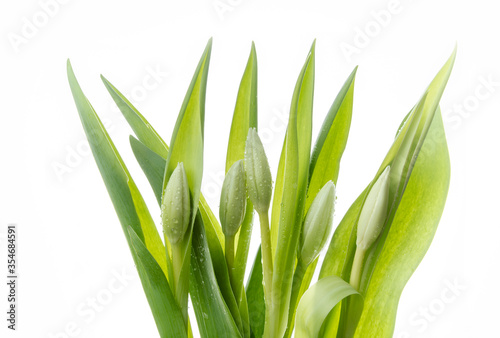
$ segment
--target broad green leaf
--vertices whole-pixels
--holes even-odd
[[[380,253],[383,247],[393,219],[412,173],[413,168],[418,157],[422,146],[426,138],[430,126],[436,115],[440,115],[438,104],[450,75],[456,55],[456,48],[451,56],[435,77],[418,103],[409,117],[407,122],[402,128],[394,143],[399,144],[397,152],[393,152],[394,144],[390,150],[378,172],[374,180],[378,177],[384,168],[383,165],[394,153],[394,157],[391,162],[391,182],[390,201],[392,200],[385,227],[377,243],[375,244],[367,255],[367,260],[362,279],[362,294],[366,290],[367,282],[376,263]],[[395,166],[398,168],[393,174],[392,169]]]
[[[239,337],[241,336],[230,312],[226,305],[218,287],[207,242],[207,238],[201,217],[198,214],[195,220],[192,240],[190,286],[190,292],[201,336],[209,338],[214,337]]]
[[[371,283],[372,273],[380,261],[379,255],[385,247],[385,241],[392,227],[392,223],[399,206],[401,199],[406,193],[406,185],[411,177],[415,162],[419,157],[421,147],[427,136],[430,124],[440,114],[436,108],[450,74],[455,56],[455,51],[427,89],[419,102],[412,110],[400,127],[395,140],[372,182],[376,180],[383,170],[389,165],[395,164],[395,173],[391,172],[390,208],[384,229],[378,240],[369,250],[363,268],[360,291],[364,296]],[[348,281],[355,248],[357,220],[363,205],[366,193],[371,188],[371,182],[352,207],[336,231],[323,265],[320,277],[335,274],[342,270],[341,277]],[[349,311],[342,314],[340,326],[342,330],[353,330],[361,313],[369,308],[366,304],[363,311],[357,301],[349,306]],[[417,224],[415,228],[416,233],[423,231],[427,234],[426,230],[420,230]],[[347,309],[343,303],[343,312]],[[337,239],[337,243],[333,242]]]
[[[144,288],[150,290],[146,295],[153,314],[161,338],[174,337],[187,337],[187,335],[182,314],[180,309],[175,300],[165,276],[165,275],[153,256],[150,253],[136,233],[129,226],[128,233],[130,237],[136,264]]]
[[[432,241],[445,205],[449,185],[450,173],[450,167],[449,156],[440,111],[434,117],[432,124],[416,162],[407,185],[402,199],[396,212],[386,239],[375,266],[365,293],[365,305],[354,337],[364,337],[368,334],[383,337],[390,337],[393,333],[398,303],[404,287],[426,253]]]
[[[330,276],[320,280],[305,292],[297,308],[296,325],[295,338],[313,338],[320,337],[319,333],[323,324],[324,320],[334,307],[338,303],[347,296],[358,294],[356,290],[342,279],[336,276]],[[368,335],[364,337],[372,337],[375,335]]]
[[[272,296],[273,312],[275,317],[271,324],[271,334],[282,337],[286,330],[296,252],[302,224],[302,219],[308,180],[310,156],[312,125],[312,116],[314,85],[314,72],[315,68],[314,53],[315,45],[314,42],[297,81],[292,99],[289,121],[279,167],[272,213],[271,233],[273,242],[272,246],[276,246],[273,279]]]
[[[111,199],[135,261],[137,261],[128,230],[129,226],[150,252],[161,267],[162,271],[165,271],[166,260],[160,253],[165,251],[160,237],[142,198],[125,165],[104,127],[90,103],[83,93],[77,81],[69,61],[67,67],[69,82],[82,124],[98,167]],[[154,291],[144,278],[145,272],[139,271],[144,290],[148,299],[153,297]],[[156,322],[166,320],[161,317],[157,317],[158,313],[153,312]]]
[[[264,297],[263,279],[262,260],[261,248],[259,246],[250,275],[246,289],[246,297],[248,301],[249,316],[251,329],[251,337],[259,338],[263,336],[264,331],[266,307]]]
[[[116,89],[105,77],[101,75],[102,81],[118,107],[140,141],[165,159],[169,151],[165,143],[154,129],[149,123],[130,102],[127,98]]]

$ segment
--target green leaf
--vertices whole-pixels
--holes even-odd
[[[321,188],[331,179],[336,185],[339,172],[340,162],[342,156],[346,145],[349,132],[352,114],[354,83],[357,66],[347,79],[334,101],[324,121],[316,142],[311,158],[310,169],[310,179],[306,199],[305,212],[306,214],[312,202]],[[308,266],[298,295],[298,301],[309,286],[317,264],[317,260]],[[290,335],[294,324],[293,318],[289,318],[288,321],[291,327],[286,330]],[[289,310],[289,315],[294,316],[296,308]]]
[[[271,230],[272,240],[272,247],[276,246],[272,290],[273,313],[278,317],[273,319],[271,335],[283,336],[287,325],[288,309],[290,300],[293,274],[299,237],[301,229],[309,169],[312,126],[312,111],[314,87],[314,73],[315,67],[314,54],[315,44],[314,42],[297,81],[292,99],[289,121],[281,156],[275,191],[275,196],[273,201]]]
[[[348,281],[355,249],[357,221],[365,199],[366,193],[381,173],[387,166],[391,164],[391,175],[390,204],[389,213],[382,233],[375,244],[368,250],[362,271],[360,291],[364,296],[370,287],[374,272],[379,264],[386,264],[381,261],[381,252],[394,250],[396,248],[386,247],[386,240],[394,225],[393,221],[402,200],[407,193],[407,185],[411,177],[415,164],[419,162],[421,148],[426,141],[431,121],[440,120],[440,113],[437,106],[451,71],[455,55],[455,51],[429,86],[419,102],[412,110],[400,127],[396,138],[373,180],[352,206],[337,229],[332,240],[323,265],[320,277],[337,274]],[[363,310],[357,302],[353,302],[349,307],[349,311],[342,314],[341,325],[342,330],[353,330],[356,326],[359,317],[363,311],[369,311],[370,305],[365,304]],[[412,228],[416,236],[421,236],[422,241],[428,246],[435,230],[431,231],[418,223],[415,223]],[[416,249],[415,256],[419,262],[424,255]],[[385,321],[394,323],[394,319],[388,312]],[[448,161],[447,153],[444,158],[435,158],[431,161]],[[398,281],[404,280],[404,285],[410,276],[403,275]],[[434,196],[437,206],[440,202],[438,196]],[[442,142],[446,145],[443,132]],[[426,189],[430,192],[432,183]],[[398,290],[394,292],[399,300]],[[412,260],[412,256],[407,256],[408,261]],[[384,259],[393,260],[395,256]],[[411,237],[410,232],[404,236]],[[396,169],[392,172],[393,164]],[[434,145],[435,140],[429,142]],[[391,283],[388,276],[387,283]],[[413,208],[417,205],[414,201]],[[343,308],[343,312],[348,308]]]
[[[298,306],[296,320],[296,325],[295,338],[314,338],[318,337],[324,320],[334,307],[338,303],[347,296],[358,294],[356,290],[342,279],[336,276],[330,276],[320,280],[305,292]],[[370,337],[375,336],[370,334],[364,337]]]
[[[233,115],[229,139],[226,160],[226,173],[236,161],[243,159],[245,148],[245,144],[249,128],[257,128],[257,57],[254,43],[252,43],[251,51],[243,76],[241,80],[236,103]]]
[[[387,337],[392,336],[399,299],[404,287],[426,253],[432,241],[445,205],[449,185],[450,173],[449,156],[440,111],[435,116],[417,160],[406,188],[393,220],[385,242],[371,276],[365,295],[365,306],[354,337],[365,337],[369,333],[376,336]]]
[[[144,202],[129,172],[100,120],[79,86],[69,61],[67,67],[69,82],[82,124],[98,167],[117,214],[134,259],[137,261],[129,233],[129,226],[161,266],[162,271],[166,271],[166,260],[163,254],[165,250],[160,237]],[[146,296],[152,298],[155,291],[151,289],[147,281],[143,280],[144,272],[139,271]],[[157,322],[164,319],[154,317]]]
[[[201,336],[204,337],[239,337],[241,336],[225,303],[217,284],[207,242],[207,238],[201,217],[198,215],[195,220],[192,240],[190,286],[190,292]]]
[[[257,128],[257,57],[254,43],[252,43],[251,50],[244,73],[241,80],[236,103],[233,115],[228,145],[226,161],[226,173],[235,162],[244,158],[245,144],[248,131],[251,128]],[[235,240],[236,250],[235,262],[242,262],[235,265],[233,273],[233,278],[232,282],[234,294],[238,304],[242,307],[242,302],[246,302],[244,288],[244,278],[248,256],[253,225],[253,206],[249,198],[247,198],[246,214],[243,222]],[[248,310],[242,308],[241,314],[245,325],[246,335],[250,332],[249,320],[246,316]]]
[[[105,86],[125,118],[141,142],[161,156],[166,158],[168,151],[166,144],[154,129],[149,123],[130,102],[127,98],[116,89],[105,77],[101,75],[101,78]]]
[[[189,188],[191,201],[191,221],[184,237],[176,246],[176,250],[171,261],[179,263],[175,278],[177,282],[174,286],[176,297],[184,312],[184,316],[187,320],[189,273],[192,230],[198,209],[203,169],[203,156],[205,101],[206,87],[212,42],[210,38],[199,62],[185,97],[174,128],[167,157],[162,189],[164,193],[170,177],[178,164],[182,162],[185,170]]]
[[[246,290],[246,297],[248,301],[249,316],[252,336],[258,338],[263,337],[265,321],[265,312],[266,310],[264,296],[263,280],[262,257],[262,253],[259,246],[249,278]]]
[[[202,218],[206,233],[211,258],[218,284],[225,301],[232,313],[234,318],[241,321],[238,306],[230,284],[228,271],[221,243],[222,232],[215,216],[210,209],[205,199],[200,194],[200,199],[199,212]],[[136,139],[131,136],[131,142],[132,148],[140,165],[149,181],[155,193],[159,206],[161,203],[161,196],[162,180],[166,161],[146,146]]]
[[[351,122],[352,114],[354,85],[357,66],[347,79],[333,103],[324,121],[316,142],[311,158],[310,167],[310,180],[307,194],[306,207],[306,212],[320,189],[330,180],[337,184],[340,166],[340,161],[346,146]]]
[[[134,259],[144,288],[150,290],[146,294],[149,304],[153,313],[158,330],[161,338],[172,337],[187,337],[182,314],[175,300],[165,276],[162,270],[154,258],[146,248],[141,240],[130,226],[128,232],[134,252]]]
[[[131,134],[129,138],[132,150],[141,168],[145,174],[156,197],[158,204],[161,205],[163,179],[163,175],[165,170],[166,160],[134,137]]]

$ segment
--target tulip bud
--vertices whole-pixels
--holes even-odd
[[[247,182],[248,195],[258,213],[267,213],[269,209],[272,192],[272,178],[268,162],[264,148],[255,128],[249,129],[246,143],[244,160]]]
[[[357,238],[356,245],[361,250],[366,250],[373,244],[380,234],[387,216],[387,212],[389,193],[389,187],[390,181],[389,177],[390,169],[389,165],[382,173],[369,191],[359,217],[357,232]]]
[[[179,163],[171,175],[164,192],[162,200],[161,211],[162,224],[164,232],[171,244],[175,244],[181,240],[186,232],[190,221],[191,212],[190,207],[190,193],[186,174],[182,163]]]
[[[308,266],[315,260],[326,243],[330,235],[332,229],[334,209],[335,199],[335,186],[332,181],[328,181],[319,192],[313,201],[306,215],[304,223],[300,246],[301,250],[300,254],[300,258],[304,266]]]
[[[222,230],[225,236],[234,236],[237,232],[243,221],[245,215],[247,194],[246,195],[245,173],[242,159],[233,164],[227,173],[224,180],[221,193],[220,206],[219,213]]]

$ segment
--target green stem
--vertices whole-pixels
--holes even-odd
[[[350,276],[350,283],[353,287],[354,288],[359,291],[359,290],[361,279],[362,270],[364,258],[366,253],[366,250],[358,247],[356,249]]]
[[[294,325],[295,314],[299,300],[300,300],[299,295],[302,284],[307,267],[302,262],[300,258],[299,258],[294,274],[293,279],[292,290],[290,302],[287,328],[284,337],[291,337],[293,331]]]
[[[184,290],[180,285],[183,281],[180,280],[182,272],[183,258],[182,242],[171,245],[172,249],[172,260],[173,274],[174,276],[172,286],[175,297],[178,304],[181,309],[186,325],[188,324],[188,319],[187,304],[184,304],[186,298],[183,294]]]
[[[266,212],[264,213],[259,213],[260,226],[261,232],[261,247],[263,263],[263,268],[264,290],[266,309],[266,320],[265,327],[268,327],[272,324],[271,321],[273,309],[272,302],[272,287],[273,271],[272,252],[270,234],[268,213]]]
[[[230,281],[234,292],[236,291],[235,288],[234,264],[234,254],[235,254],[234,250],[234,246],[235,236],[226,236],[225,239],[225,255]],[[236,299],[239,304],[239,300],[236,294],[235,295]]]

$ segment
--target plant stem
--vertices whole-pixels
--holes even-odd
[[[261,234],[261,247],[263,263],[263,268],[264,290],[266,309],[266,322],[265,327],[269,327],[272,323],[271,322],[273,308],[272,303],[272,289],[273,271],[272,252],[270,236],[269,221],[268,213],[267,212],[263,213],[259,213],[260,226]]]
[[[287,328],[284,337],[291,337],[293,330],[296,309],[299,301],[299,297],[300,291],[302,284],[303,279],[308,266],[305,266],[300,259],[299,259],[295,270],[293,280],[291,297],[290,302]]]
[[[358,247],[356,249],[350,276],[350,283],[355,289],[359,291],[360,284],[361,280],[362,268],[364,259],[366,252],[366,250]]]
[[[234,253],[235,255],[234,248],[234,242],[235,236],[226,236],[225,239],[225,256],[228,269],[229,276],[231,284],[234,284],[234,270],[233,272],[234,266]],[[235,285],[232,285],[233,289],[233,293],[235,291],[234,289]],[[237,295],[234,296],[238,299],[238,298]]]
[[[183,294],[183,288],[181,288],[179,284],[184,282],[180,280],[182,271],[183,259],[182,243],[180,242],[172,245],[172,258],[173,274],[174,276],[172,286],[172,290],[175,296],[177,302],[183,314],[186,325],[188,324],[187,304],[184,304],[185,297]]]

